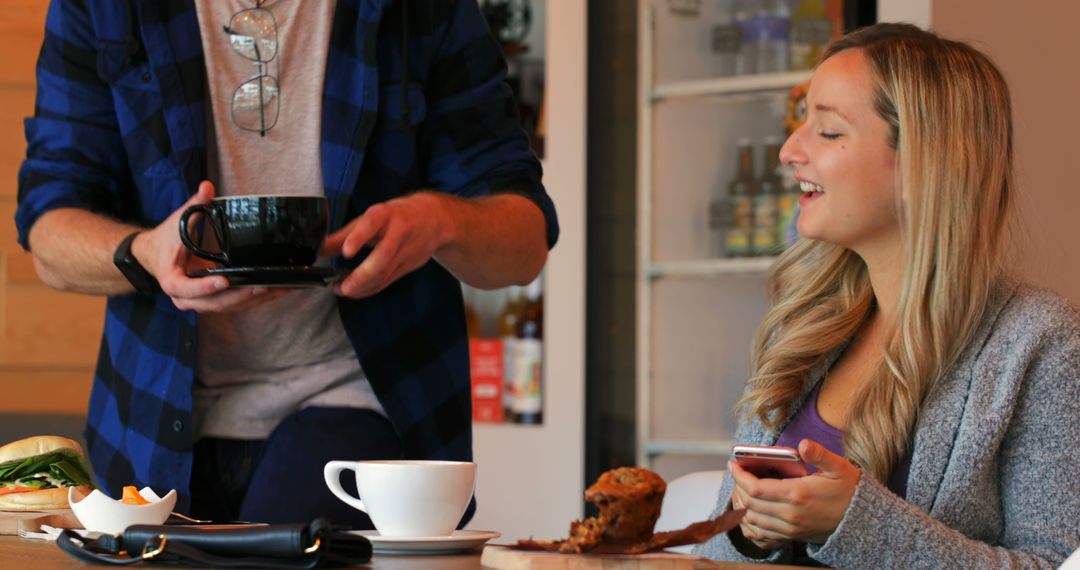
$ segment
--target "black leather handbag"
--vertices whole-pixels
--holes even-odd
[[[214,568],[245,568],[308,569],[336,566],[351,566],[368,562],[372,554],[372,545],[365,537],[333,529],[327,519],[320,518],[309,523],[281,524],[223,528],[158,525],[132,525],[119,535],[104,535],[94,540],[84,539],[71,530],[64,530],[57,539],[58,546],[67,553],[83,561],[116,565],[127,565],[145,561],[154,563],[177,564]]]

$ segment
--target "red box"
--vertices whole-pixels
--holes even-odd
[[[469,342],[473,421],[481,423],[501,423],[503,419],[503,343],[501,339],[472,338]]]

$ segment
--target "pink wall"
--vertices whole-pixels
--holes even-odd
[[[1076,305],[1080,304],[1080,139],[1080,35],[1075,30],[1080,17],[1080,3],[1075,0],[1042,0],[1026,3],[998,0],[935,0],[932,5],[931,28],[951,38],[968,41],[991,56],[1003,72],[1011,87],[1014,113],[1016,163],[1025,243],[1020,268],[1024,275],[1065,295]]]

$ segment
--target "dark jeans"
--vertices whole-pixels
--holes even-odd
[[[191,489],[193,517],[218,521],[239,520],[272,523],[309,521],[318,517],[326,517],[336,524],[361,529],[373,529],[369,516],[339,500],[327,489],[323,474],[324,465],[331,460],[397,459],[403,456],[401,443],[392,425],[386,418],[372,411],[347,408],[309,407],[286,417],[265,440],[236,440],[204,437],[195,444]],[[356,497],[355,478],[347,471],[342,478],[343,488]]]

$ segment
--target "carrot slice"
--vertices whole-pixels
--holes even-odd
[[[124,486],[121,502],[126,504],[137,505],[149,504],[149,501],[142,497],[135,486]]]
[[[0,495],[3,495],[15,493],[28,492],[37,490],[39,489],[35,487],[19,486],[12,486],[8,487],[0,487]]]

